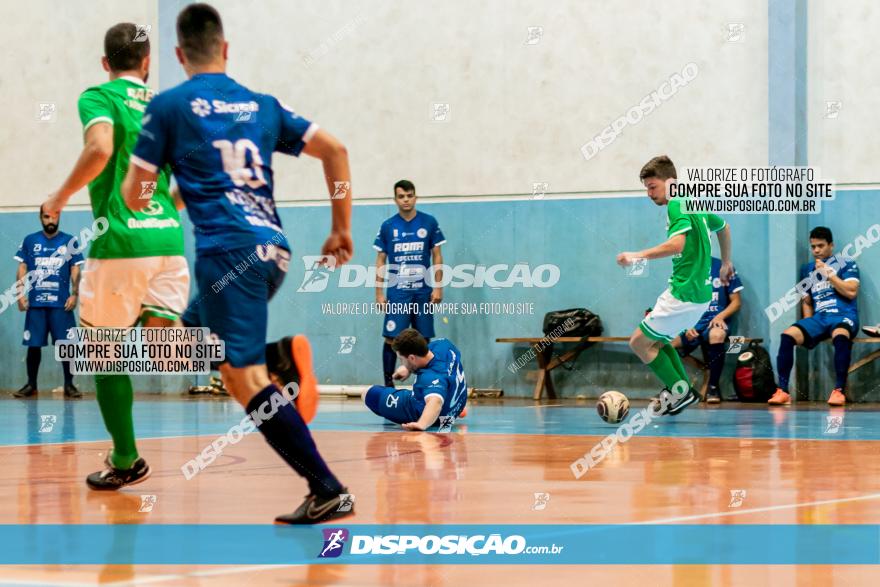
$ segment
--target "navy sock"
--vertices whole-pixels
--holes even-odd
[[[28,382],[31,386],[36,387],[37,385],[37,379],[41,358],[42,349],[39,347],[28,347],[27,354],[26,363]],[[65,361],[65,365],[70,364]]]
[[[307,480],[311,492],[322,497],[330,497],[342,493],[343,486],[332,473],[318,451],[307,426],[293,405],[284,398],[284,403],[278,406],[276,413],[267,419],[259,419],[258,428],[272,447],[294,470]],[[257,414],[269,415],[272,396],[277,393],[282,398],[279,390],[274,384],[270,384],[253,397],[246,408],[249,414],[266,404]]]
[[[391,345],[386,342],[383,346],[383,352],[382,359],[384,379],[386,387],[393,387],[393,380],[392,376],[395,370],[397,361],[397,356]]]
[[[72,385],[73,381],[73,376],[71,372],[71,361],[62,361],[62,368],[64,381],[64,385],[67,386]]]
[[[720,380],[724,366],[725,356],[725,345],[723,342],[710,344],[708,346],[707,358],[709,370],[709,385],[713,387],[719,387]]]
[[[794,352],[795,342],[794,338],[786,334],[782,334],[777,358],[777,371],[779,388],[787,392],[789,384],[789,379],[794,361]]]
[[[846,385],[849,366],[850,368],[852,343],[850,339],[843,335],[838,335],[833,338],[834,354],[835,380],[835,387],[844,390]]]

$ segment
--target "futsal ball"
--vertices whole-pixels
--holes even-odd
[[[619,391],[607,391],[601,395],[597,402],[596,407],[597,412],[604,421],[614,424],[616,424],[624,420],[628,414],[629,408],[629,402],[627,397]]]

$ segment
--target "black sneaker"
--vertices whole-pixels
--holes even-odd
[[[354,511],[352,501],[348,499],[343,500],[342,495],[349,495],[344,487],[343,493],[329,497],[322,497],[312,494],[306,496],[305,500],[293,513],[281,515],[275,518],[275,524],[291,524],[295,525],[314,524],[353,515]]]
[[[118,469],[112,466],[109,455],[104,461],[108,468],[98,472],[90,474],[87,478],[86,482],[89,487],[94,490],[117,490],[125,486],[135,484],[143,481],[147,479],[152,471],[143,458],[138,458],[134,463],[131,468],[126,470]]]
[[[64,394],[65,398],[72,398],[74,399],[82,397],[82,393],[77,389],[75,385],[71,383],[71,384],[64,386]]]
[[[266,349],[266,359],[267,369],[281,380],[284,386],[293,383],[299,383],[300,377],[292,353],[292,345],[293,337],[285,337],[276,342],[267,344]]]
[[[29,383],[27,383],[21,388],[12,395],[16,398],[23,398],[32,396],[37,394],[37,388]]]
[[[707,404],[716,404],[721,403],[722,400],[720,390],[717,386],[709,386],[707,390],[706,399]]]
[[[867,326],[862,328],[862,331],[866,334],[872,337],[880,337],[880,325],[875,326]]]
[[[666,415],[676,415],[692,404],[700,402],[700,395],[695,389],[689,388],[688,392],[684,394],[676,400],[674,395],[668,388],[664,388],[658,395],[651,400],[650,406],[655,415],[659,416]]]

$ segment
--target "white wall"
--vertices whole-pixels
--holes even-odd
[[[129,0],[123,3],[110,0],[68,0],[64,1],[32,0],[20,2],[4,0],[0,28],[4,51],[0,51],[0,78],[5,114],[0,129],[0,164],[6,177],[0,196],[0,207],[36,206],[64,180],[81,148],[81,129],[76,106],[79,95],[86,87],[106,82],[108,77],[100,65],[104,34],[110,26],[125,21],[141,24],[157,23],[157,2],[149,0]],[[40,102],[55,103],[56,109],[54,122],[37,121]],[[88,203],[84,190],[75,196],[74,203]],[[151,77],[157,79],[157,60],[153,61]]]
[[[877,74],[877,61],[880,54],[880,6],[876,2],[840,3],[827,0],[816,0],[809,4],[808,23],[808,127],[809,131],[808,154],[810,164],[821,168],[823,176],[832,178],[840,183],[880,183],[880,169],[877,164],[878,146],[878,105],[880,101],[880,78]],[[836,116],[827,113],[827,102],[841,102]]]

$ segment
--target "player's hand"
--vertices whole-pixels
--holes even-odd
[[[406,366],[402,365],[396,369],[392,376],[392,379],[402,381],[408,378],[410,375],[409,371]]]
[[[321,250],[322,255],[334,258],[337,266],[346,263],[352,258],[353,252],[353,242],[350,232],[344,231],[333,231],[326,240]]]
[[[409,423],[402,424],[402,427],[407,430],[414,431],[423,431],[426,429],[417,422],[411,422]]]
[[[831,266],[826,263],[820,259],[816,259],[816,270],[826,278],[830,278],[836,275],[836,270]]]
[[[699,335],[699,332],[692,328],[691,328],[686,331],[685,335],[688,340],[692,340],[696,339]]]
[[[710,328],[719,328],[727,330],[727,326],[725,321],[721,316],[717,316],[711,320],[710,324]]]
[[[441,303],[443,296],[443,292],[442,288],[438,287],[433,289],[431,295],[430,300],[432,304],[437,304]]]
[[[22,297],[18,299],[18,306],[19,310],[23,312],[28,310],[28,302],[26,296],[22,296]]]
[[[623,267],[631,266],[635,261],[636,258],[638,258],[638,255],[632,252],[623,252],[618,254],[616,260],[617,260],[617,264]]]
[[[77,294],[69,296],[64,305],[64,311],[72,311],[76,307],[77,299]]]
[[[43,210],[47,213],[51,215],[60,214],[64,206],[64,203],[60,201],[60,197],[57,191],[50,194],[48,199],[43,203]]]
[[[729,285],[730,278],[734,275],[735,271],[732,263],[728,261],[722,263],[719,273],[719,279],[723,285]]]

